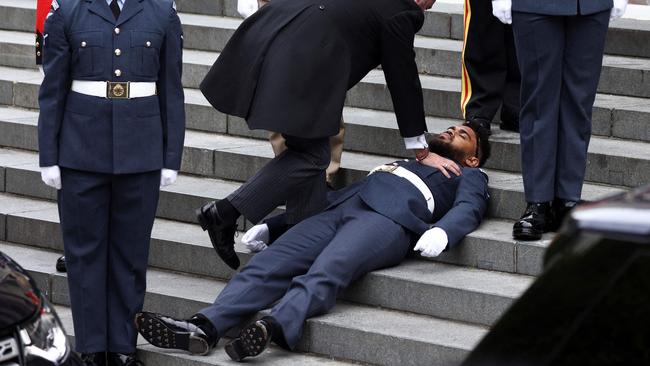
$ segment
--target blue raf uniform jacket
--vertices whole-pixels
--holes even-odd
[[[451,248],[479,226],[487,207],[489,196],[487,175],[478,168],[462,168],[461,176],[446,177],[436,169],[426,166],[415,161],[398,162],[403,167],[418,175],[430,189],[434,197],[435,205],[433,214],[430,213],[421,192],[411,183],[405,179],[387,172],[375,172],[361,181],[332,194],[327,198],[332,202],[328,208],[336,206],[356,194],[373,210],[389,218],[419,236],[432,227],[439,227],[448,234],[448,248]]]
[[[512,11],[531,13],[546,15],[568,16],[579,15],[586,15],[593,14],[613,8],[613,0],[512,0]]]
[[[45,24],[44,67],[45,75],[39,94],[40,113],[39,120],[39,146],[41,166],[59,165],[63,167],[92,172],[120,174],[150,171],[166,168],[176,170],[180,169],[185,127],[184,98],[181,81],[182,59],[182,28],[172,0],[126,0],[117,22],[105,0],[58,0],[53,3],[52,11]],[[72,80],[150,82],[156,82],[157,95],[130,99],[109,99],[86,95],[70,91]]]

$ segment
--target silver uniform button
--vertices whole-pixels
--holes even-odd
[[[38,50],[36,54],[38,55],[36,56],[41,56],[41,52],[39,51]]]
[[[116,69],[114,72],[115,76],[120,77],[122,73],[120,69]]]
[[[320,5],[319,8],[320,10],[324,10],[325,8],[325,6],[324,5]]]
[[[151,42],[149,41],[146,42],[146,47],[150,47],[151,46]]]
[[[83,41],[82,40],[81,45],[82,48],[87,46],[87,42]]]
[[[115,34],[120,34],[120,28],[115,28],[114,31]]]
[[[117,50],[116,48],[114,52],[116,56],[120,56],[121,55],[121,51],[119,48]]]

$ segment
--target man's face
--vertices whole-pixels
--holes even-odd
[[[424,11],[425,11],[431,8],[436,1],[437,0],[415,0],[416,4]]]
[[[432,152],[437,146],[449,152],[447,153],[454,156],[448,156],[448,157],[461,163],[462,165],[471,167],[478,166],[478,148],[478,142],[476,134],[472,129],[466,126],[461,125],[459,126],[453,126],[441,133],[433,136],[433,141],[429,142],[433,146]]]

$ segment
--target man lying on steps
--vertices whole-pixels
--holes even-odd
[[[488,203],[488,177],[479,168],[489,158],[490,148],[486,131],[477,122],[468,122],[431,137],[428,142],[431,153],[450,159],[444,166],[453,171],[460,166],[460,175],[449,175],[444,169],[438,170],[415,161],[403,161],[375,168],[365,179],[335,193],[329,206],[322,212],[300,222],[282,235],[267,249],[255,255],[243,269],[233,277],[212,305],[183,321],[159,314],[143,312],[136,315],[136,326],[147,341],[157,347],[179,349],[202,355],[209,353],[228,329],[239,325],[260,311],[275,303],[268,315],[244,327],[237,337],[224,347],[231,359],[239,361],[246,357],[259,355],[272,341],[291,350],[297,345],[305,320],[328,312],[335,304],[336,297],[352,282],[370,271],[397,265],[403,260],[411,248],[428,257],[437,256],[444,250],[460,242],[463,237],[479,226]]]

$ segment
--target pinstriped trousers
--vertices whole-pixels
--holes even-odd
[[[275,157],[251,178],[227,198],[232,205],[251,222],[257,223],[279,206],[286,204],[286,212],[287,224],[295,224],[310,216],[323,210],[326,205],[326,197],[327,189],[325,177],[325,171],[330,162],[330,145],[328,137],[315,139],[300,138],[295,136],[283,135],[286,141],[287,149]]]

